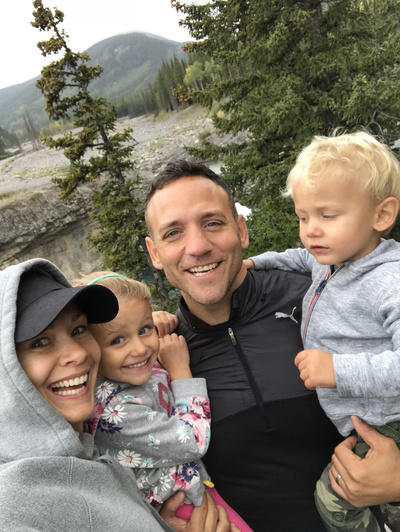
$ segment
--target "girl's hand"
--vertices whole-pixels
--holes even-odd
[[[229,519],[225,510],[222,506],[217,506],[211,496],[206,491],[201,505],[193,509],[192,514],[188,523],[174,514],[183,503],[184,499],[184,492],[179,492],[165,502],[161,510],[160,515],[175,532],[240,532],[238,528],[234,525],[229,523]]]
[[[173,380],[192,378],[192,375],[190,369],[190,362],[189,353],[186,342],[183,336],[174,333],[172,334],[168,334],[160,338],[160,349],[158,358],[163,367],[169,372],[172,381]]]
[[[160,338],[166,335],[171,333],[175,330],[179,323],[178,319],[175,315],[170,313],[166,311],[154,311],[152,314],[154,325],[156,326]]]

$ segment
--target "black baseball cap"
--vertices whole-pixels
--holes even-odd
[[[89,323],[103,323],[111,320],[118,314],[118,301],[112,291],[101,285],[81,286],[74,287],[65,285],[45,270],[32,269],[22,274],[17,297],[17,314],[15,334],[15,342],[22,342],[35,337],[44,331],[52,323],[68,304],[74,301],[87,317]]]

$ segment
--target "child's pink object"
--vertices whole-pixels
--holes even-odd
[[[236,511],[227,504],[214,487],[207,487],[206,485],[206,489],[213,498],[216,504],[224,507],[227,512],[229,519],[229,521],[237,526],[241,532],[254,532],[245,522]],[[176,512],[176,516],[177,516],[186,521],[189,521],[194,505],[192,504],[183,504]]]

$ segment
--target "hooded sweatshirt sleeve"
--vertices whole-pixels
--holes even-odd
[[[259,270],[278,269],[289,271],[297,271],[303,273],[309,273],[311,272],[316,261],[310,253],[306,249],[300,248],[293,249],[289,249],[282,253],[270,251],[251,258],[255,264],[255,269]]]
[[[400,272],[395,271],[391,276],[389,268],[386,268],[385,274],[376,280],[375,302],[371,300],[368,290],[366,290],[364,303],[369,306],[375,314],[376,321],[391,341],[391,347],[380,350],[371,350],[367,348],[362,352],[334,355],[334,368],[338,393],[340,397],[381,398],[396,398],[396,402],[400,396],[400,292],[397,288]]]
[[[97,388],[97,397],[102,399],[97,405],[99,417],[96,434],[96,442],[100,451],[117,457],[119,461],[131,467],[151,468],[173,466],[201,458],[207,450],[210,438],[210,410],[206,387],[205,379],[186,379],[173,381],[170,388],[163,369],[157,374],[152,376],[148,382],[141,386],[127,388],[111,381],[102,381]]]

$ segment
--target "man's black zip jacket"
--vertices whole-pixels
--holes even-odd
[[[335,445],[341,440],[339,435],[320,407],[315,393],[306,389],[293,362],[295,356],[302,348],[300,330],[302,298],[310,283],[307,277],[293,272],[249,270],[244,281],[232,296],[231,315],[228,322],[211,326],[192,315],[182,299],[178,313],[180,323],[177,333],[184,335],[189,347],[193,377],[206,377],[211,406],[212,423],[210,447],[204,459],[208,471],[219,492],[256,532],[321,532],[325,530],[315,509],[313,494],[316,481],[329,461]]]

